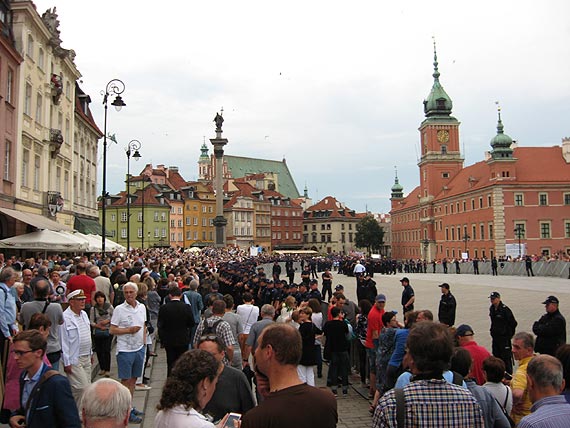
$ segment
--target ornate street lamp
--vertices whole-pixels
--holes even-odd
[[[118,79],[112,79],[106,86],[105,91],[101,91],[101,95],[103,95],[104,115],[103,155],[102,188],[102,254],[104,259],[105,251],[106,227],[106,201],[107,197],[106,178],[107,150],[107,113],[109,96],[115,96],[111,103],[117,111],[120,111],[122,107],[126,106],[121,96],[125,89],[124,83]]]
[[[525,230],[524,225],[520,224],[517,224],[515,229],[514,230],[515,233],[518,239],[519,256],[519,260],[522,256],[521,245],[521,240],[524,236],[525,234]]]
[[[130,207],[131,203],[130,184],[130,160],[132,156],[137,162],[141,156],[139,152],[141,145],[140,141],[136,140],[131,140],[128,144],[126,151],[127,159],[127,251],[131,250],[130,249]]]
[[[465,234],[463,238],[464,244],[465,242],[465,247],[464,247],[465,249],[464,251],[467,255],[467,244],[470,239],[470,236],[467,234]]]

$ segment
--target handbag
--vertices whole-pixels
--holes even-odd
[[[102,329],[95,327],[93,330],[93,337],[98,337],[100,338],[105,337],[109,337],[110,335],[110,330],[108,329]],[[93,312],[94,318],[95,323],[97,323],[97,309],[98,308],[94,307],[91,309],[95,312]]]

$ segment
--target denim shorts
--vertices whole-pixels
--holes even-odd
[[[376,358],[377,352],[375,348],[369,349],[371,348],[366,348],[366,351],[368,359],[369,368],[369,372],[373,374],[376,374]]]
[[[140,350],[133,352],[119,352],[117,355],[118,379],[124,380],[133,378],[137,378],[141,376],[143,372],[144,361],[146,346],[143,346]]]

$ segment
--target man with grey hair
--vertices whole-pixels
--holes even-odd
[[[528,365],[534,354],[534,338],[529,332],[519,332],[513,337],[512,350],[515,360],[519,361],[519,366],[514,374],[511,383],[511,387],[513,394],[513,407],[511,413],[511,417],[517,425],[523,417],[528,415],[532,404],[529,396],[527,371]]]
[[[81,404],[81,418],[84,427],[95,428],[118,428],[128,426],[132,400],[130,392],[127,388],[120,383],[112,379],[100,379],[85,389]]]
[[[146,343],[146,310],[145,306],[136,300],[138,291],[138,287],[135,283],[127,282],[123,287],[123,293],[125,297],[125,302],[115,307],[111,321],[110,333],[117,336],[117,341],[116,345],[118,374],[122,384],[128,388],[132,395],[134,391],[137,378],[143,373]],[[142,423],[142,412],[133,407],[130,414],[129,419],[130,423]]]
[[[114,290],[111,283],[110,279],[106,277],[100,275],[100,270],[98,266],[94,265],[90,265],[87,269],[87,275],[93,279],[96,287],[96,291],[101,291],[105,296],[107,302],[113,303],[114,299]]]
[[[529,363],[527,371],[528,387],[530,399],[533,404],[531,408],[532,413],[521,420],[518,426],[520,428],[548,428],[567,427],[570,416],[570,404],[561,393],[565,387],[565,382],[563,376],[563,367],[559,360],[549,355],[541,355],[533,358]]]
[[[16,281],[16,273],[11,267],[5,267],[0,273],[0,353],[2,368],[6,362],[3,358],[5,354],[4,349],[7,341],[11,341],[14,334],[17,333],[16,318],[17,310],[15,296],[11,290]]]
[[[249,362],[249,356],[254,353],[257,347],[258,343],[258,339],[263,329],[274,322],[273,319],[275,315],[275,309],[272,305],[268,304],[264,304],[261,308],[260,312],[261,320],[254,323],[251,327],[250,332],[247,338],[246,342],[245,351],[242,357],[244,368]]]

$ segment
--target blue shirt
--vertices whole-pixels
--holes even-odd
[[[44,367],[43,361],[42,364],[38,370],[31,379],[27,372],[24,378],[24,383],[21,402],[23,408],[25,408],[28,400],[34,388],[40,379],[42,374],[42,371]],[[28,415],[26,415],[26,419],[28,419]]]
[[[405,371],[399,376],[395,385],[395,388],[402,388],[411,382],[412,376],[413,376],[411,372]],[[448,370],[443,373],[443,377],[447,382],[452,383],[453,383],[453,372],[452,372]],[[462,384],[463,388],[467,388],[467,386],[465,382],[463,380]]]
[[[568,403],[564,395],[556,395],[543,398],[533,404],[531,408],[531,414],[523,418],[519,423],[518,428],[566,428],[569,426],[570,410],[570,403]]]
[[[7,338],[12,336],[12,330],[15,330],[16,314],[17,314],[16,307],[16,302],[15,298],[10,289],[5,283],[0,283],[0,287],[4,291],[0,291],[0,330],[4,336]]]

